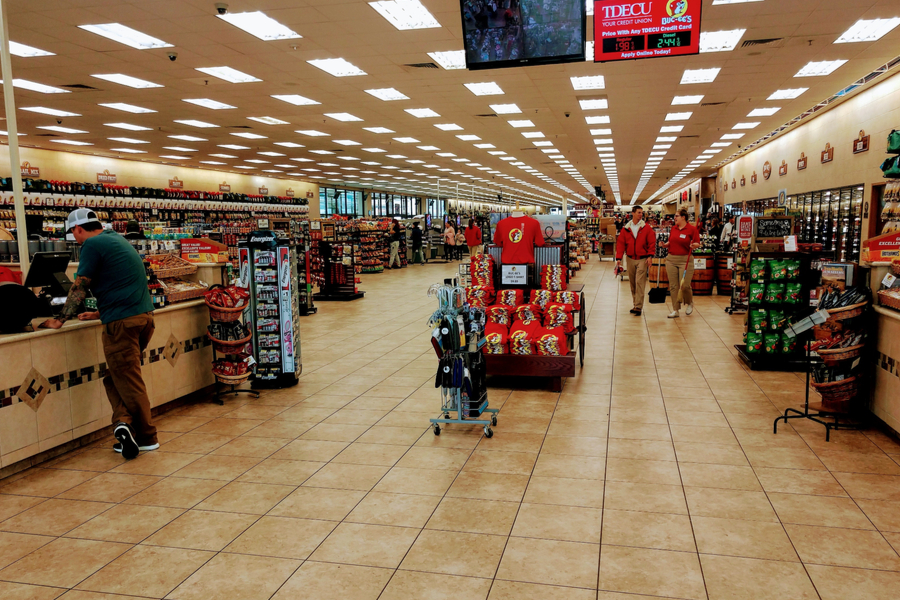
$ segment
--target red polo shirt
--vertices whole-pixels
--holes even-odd
[[[501,259],[502,264],[534,264],[534,247],[544,246],[544,240],[539,221],[526,215],[521,217],[509,217],[500,221],[495,228],[494,243],[502,248]]]
[[[669,254],[676,255],[689,255],[692,251],[691,244],[700,243],[700,238],[699,233],[696,227],[688,223],[683,229],[679,229],[677,226],[673,226],[670,231],[669,242]]]

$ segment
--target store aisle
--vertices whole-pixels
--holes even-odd
[[[363,277],[364,301],[320,304],[318,315],[302,320],[303,378],[298,387],[217,405],[199,404],[179,409],[159,420],[162,448],[127,463],[111,451],[111,438],[0,483],[0,598],[95,600],[132,596],[180,599],[451,600],[637,600],[645,598],[887,600],[900,586],[900,445],[879,433],[837,432],[827,444],[819,426],[782,426],[775,437],[770,428],[779,411],[802,400],[803,381],[794,374],[750,373],[733,356],[733,344],[741,339],[742,319],[724,314],[722,298],[699,298],[693,316],[669,321],[665,305],[647,305],[643,318],[631,317],[627,285],[613,277],[612,263],[593,259],[580,274],[590,311],[585,365],[560,393],[531,390],[527,378],[490,391],[491,405],[502,407],[493,439],[484,439],[479,427],[450,426],[434,437],[427,420],[440,412],[426,319],[437,306],[425,289],[454,271],[454,265],[425,265]]]

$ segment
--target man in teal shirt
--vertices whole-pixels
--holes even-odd
[[[140,452],[158,448],[157,432],[152,420],[150,403],[142,377],[141,358],[154,332],[153,308],[143,262],[129,242],[113,230],[105,230],[93,210],[81,208],[69,214],[66,228],[82,246],[76,278],[60,316],[42,323],[42,327],[59,329],[66,320],[73,319],[89,288],[97,299],[99,315],[103,328],[102,339],[108,374],[103,380],[113,412],[114,435],[119,442],[113,448],[127,459],[135,458]],[[96,318],[96,315],[81,315],[81,318]]]

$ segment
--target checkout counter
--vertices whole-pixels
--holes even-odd
[[[44,300],[38,301],[25,287],[14,284],[0,284],[0,311],[25,321],[14,333],[0,333],[0,477],[13,473],[38,455],[71,445],[78,439],[110,426],[111,410],[102,381],[106,368],[101,339],[101,321],[69,321],[59,330],[38,329],[38,325],[60,309],[77,264],[69,263],[67,254],[63,257],[35,258],[26,283],[43,288]],[[143,374],[152,406],[157,407],[214,384],[215,380],[210,368],[213,355],[206,331],[209,320],[208,310],[202,298],[170,305],[154,311],[155,333],[143,357]],[[224,264],[199,264],[198,272],[191,276],[210,285],[222,283]],[[31,294],[32,309],[24,303],[3,302],[4,295],[11,298],[13,287]],[[16,310],[35,312],[15,315]],[[172,357],[171,348],[181,349]]]

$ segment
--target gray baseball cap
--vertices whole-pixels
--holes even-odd
[[[73,211],[68,215],[66,223],[66,231],[69,232],[76,226],[77,226],[95,222],[102,223],[93,210],[85,208],[80,208]]]

